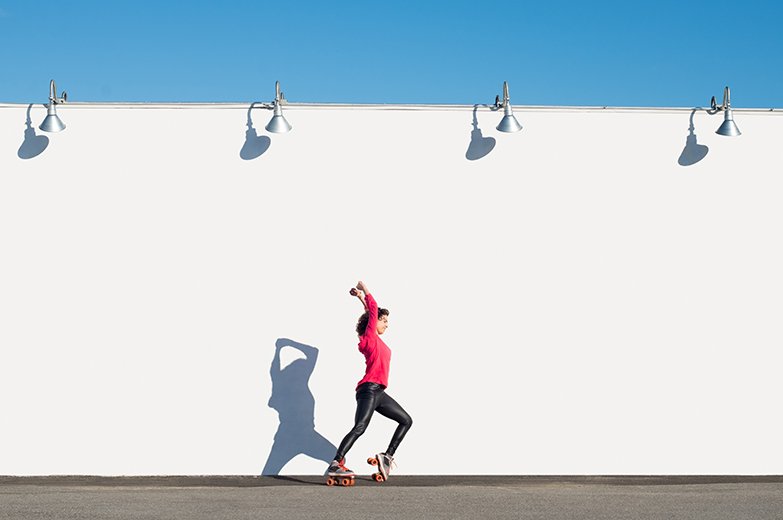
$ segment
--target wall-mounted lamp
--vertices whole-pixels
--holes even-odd
[[[63,91],[61,99],[56,96],[56,91],[55,80],[50,80],[50,92],[47,116],[39,127],[42,130],[46,132],[59,132],[65,129],[66,125],[61,121],[56,112],[56,105],[67,102],[67,93]]]
[[[504,81],[503,88],[503,100],[501,104],[499,96],[496,96],[495,105],[496,109],[504,108],[504,115],[500,123],[497,127],[498,131],[510,133],[521,131],[522,125],[517,120],[513,114],[510,101],[507,82]]]
[[[724,121],[715,133],[725,136],[738,136],[742,134],[733,120],[733,113],[730,104],[730,90],[728,86],[726,86],[724,92],[723,103],[719,107],[716,103],[714,95],[711,100],[711,107],[714,112],[713,113],[724,111]]]
[[[282,109],[281,105],[286,102],[284,95],[280,90],[279,81],[276,81],[276,93],[275,100],[273,104],[274,114],[271,120],[265,127],[267,131],[274,133],[286,133],[291,131],[292,127],[282,114]]]

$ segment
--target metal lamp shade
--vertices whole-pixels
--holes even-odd
[[[265,127],[267,131],[274,133],[286,133],[291,131],[292,127],[287,121],[284,116],[280,115],[274,115],[270,121]]]
[[[65,129],[67,127],[59,118],[56,113],[49,113],[46,117],[42,123],[39,127],[42,131],[49,132],[59,132]]]
[[[508,110],[506,116],[505,114],[497,128],[498,131],[510,133],[521,131],[522,125],[518,122],[514,115]]]
[[[733,115],[731,109],[727,109],[725,112],[724,121],[716,132],[717,134],[725,136],[738,136],[742,134],[733,120]]]
[[[66,125],[57,117],[56,106],[59,103],[64,103],[67,99],[67,94],[63,91],[63,96],[60,100],[56,95],[56,86],[54,80],[50,81],[49,103],[46,105],[47,109],[47,116],[39,127],[42,130],[46,132],[59,132],[65,129]]]
[[[512,108],[510,101],[509,91],[507,82],[504,82],[503,87],[503,98],[504,116],[499,124],[496,128],[501,132],[512,133],[520,131],[522,126],[513,115]]]
[[[267,131],[274,133],[286,133],[292,130],[292,126],[288,122],[282,114],[282,109],[279,103],[280,94],[279,93],[275,102],[273,118],[270,121],[265,127]],[[277,86],[278,90],[279,92],[279,86]]]

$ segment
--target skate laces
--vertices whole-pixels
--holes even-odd
[[[392,457],[385,454],[382,456],[388,460],[388,464],[389,469],[396,469],[397,465],[393,457]]]

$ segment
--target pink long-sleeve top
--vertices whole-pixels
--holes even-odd
[[[383,342],[377,333],[378,311],[378,306],[372,295],[367,292],[365,299],[367,306],[369,319],[365,330],[360,339],[358,346],[360,352],[365,356],[366,362],[366,371],[364,376],[357,385],[357,387],[365,383],[371,382],[380,384],[388,388],[388,378],[391,355],[391,351],[387,345]]]

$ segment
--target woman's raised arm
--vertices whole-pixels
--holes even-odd
[[[366,311],[368,309],[367,304],[365,298],[365,294],[361,291],[356,288],[351,288],[349,293],[353,296],[357,297],[362,303]]]

